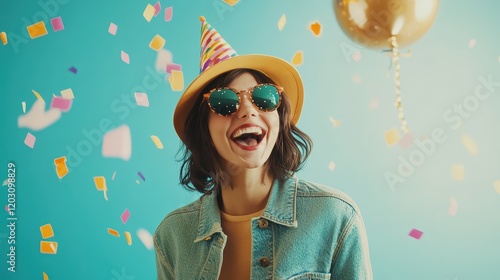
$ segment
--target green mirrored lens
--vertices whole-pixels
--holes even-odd
[[[237,111],[238,106],[239,102],[238,95],[233,91],[229,89],[217,89],[211,93],[209,100],[212,110],[216,113],[220,115],[227,116],[232,114]]]
[[[253,89],[252,98],[254,103],[260,110],[267,111],[271,111],[277,108],[280,100],[280,96],[278,90],[275,86],[271,85],[261,85]]]

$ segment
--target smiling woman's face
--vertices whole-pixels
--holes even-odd
[[[251,101],[250,93],[246,92],[240,92],[241,102],[239,106],[239,110],[234,114],[230,116],[220,116],[210,111],[208,125],[211,137],[218,154],[228,163],[244,168],[255,168],[262,167],[269,157],[276,143],[279,131],[280,120],[277,110],[266,112],[258,110]],[[254,77],[249,73],[243,73],[226,86],[239,92],[251,89],[258,84]]]

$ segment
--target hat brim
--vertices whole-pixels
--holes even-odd
[[[220,62],[207,69],[196,78],[186,89],[180,98],[175,109],[173,120],[175,130],[180,138],[184,143],[184,127],[187,116],[193,107],[200,92],[208,83],[221,74],[235,69],[244,68],[254,69],[263,73],[270,78],[279,86],[284,87],[284,92],[290,101],[291,109],[291,114],[290,116],[292,123],[296,124],[300,116],[303,103],[303,84],[300,76],[297,70],[289,62],[273,56],[253,54],[246,55],[236,56]]]

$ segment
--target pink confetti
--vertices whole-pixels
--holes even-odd
[[[172,20],[173,14],[173,7],[170,6],[165,9],[165,21],[168,22]]]
[[[456,216],[458,209],[458,203],[455,198],[451,197],[449,203],[449,207],[448,211],[449,215],[453,217]]]
[[[55,17],[57,18],[53,18],[49,21],[51,21],[52,27],[55,32],[62,30],[64,30],[64,25],[62,21],[61,17]]]
[[[154,5],[155,11],[154,16],[156,17],[159,13],[161,10],[161,5],[159,1]]]
[[[178,64],[172,63],[171,64],[167,64],[166,71],[167,73],[171,74],[172,70],[181,71],[182,71],[182,66]]]
[[[77,73],[77,69],[76,68],[72,66],[72,67],[69,68],[69,71],[74,73],[75,75]]]
[[[130,216],[130,211],[126,208],[122,214],[121,217],[121,221],[122,219],[123,224],[126,224]]]
[[[352,55],[352,59],[357,62],[361,60],[361,53],[356,51],[356,53],[355,51]]]
[[[5,209],[8,213],[10,211],[7,204],[6,206],[5,204]]]
[[[136,102],[138,106],[149,107],[149,103],[148,96],[146,93],[136,92],[134,93]]]
[[[476,44],[476,40],[475,39],[471,39],[469,42],[469,48],[473,48]]]
[[[409,236],[410,236],[418,240],[420,239],[423,234],[423,232],[415,228],[410,231]]]
[[[117,25],[112,22],[111,22],[108,29],[108,32],[113,35],[116,35],[117,29],[118,28]]]
[[[66,112],[70,110],[72,105],[72,99],[67,99],[62,97],[54,96],[53,95],[50,106],[52,108],[57,108],[61,110],[62,112]]]
[[[121,52],[121,56],[122,62],[123,60],[126,64],[130,64],[130,59],[128,53],[127,53],[122,50]]]
[[[414,141],[414,138],[412,134],[408,132],[400,139],[398,143],[400,147],[405,148],[406,148],[412,145]]]
[[[36,137],[30,133],[28,132],[25,138],[24,142],[28,147],[33,148],[36,141]]]

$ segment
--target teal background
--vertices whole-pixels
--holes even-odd
[[[141,16],[148,1],[23,0],[0,2],[0,30],[8,33],[9,45],[0,45],[1,146],[2,181],[7,178],[7,162],[15,162],[17,184],[16,273],[7,272],[7,226],[0,226],[0,279],[43,279],[42,271],[52,279],[152,279],[156,278],[154,252],[147,249],[137,237],[137,230],[143,228],[152,233],[167,213],[196,199],[198,195],[184,190],[178,183],[178,150],[180,143],[172,125],[173,110],[181,93],[172,91],[163,74],[155,72],[156,53],[147,46],[156,33],[166,38],[165,48],[172,52],[175,63],[182,65],[186,85],[198,75],[200,15],[204,16],[240,54],[259,53],[274,55],[290,61],[296,51],[303,50],[304,62],[298,68],[305,84],[305,101],[299,126],[314,139],[314,151],[298,177],[338,188],[352,197],[361,209],[367,230],[375,279],[500,279],[500,196],[492,185],[500,178],[500,86],[495,86],[491,95],[456,128],[443,114],[473,95],[480,76],[500,83],[499,3],[492,1],[460,1],[442,0],[433,27],[411,47],[412,57],[400,59],[403,104],[412,134],[417,139],[431,138],[433,129],[442,129],[446,137],[405,180],[391,187],[385,178],[388,171],[398,175],[399,155],[406,159],[420,150],[414,143],[411,147],[386,146],[384,132],[399,125],[393,102],[395,94],[389,57],[385,53],[356,45],[341,30],[334,17],[332,1],[262,0],[240,0],[233,8],[218,0],[161,0],[162,12],[149,23]],[[52,94],[71,87],[75,95],[72,108],[55,123],[40,132],[17,127],[17,117],[23,114],[21,102],[27,102],[27,112],[35,100],[32,89],[40,93],[48,104]],[[128,161],[101,157],[101,135],[108,130],[99,128],[103,120],[113,127],[128,124],[132,138],[132,158]],[[41,254],[39,244],[42,239],[39,227],[48,223],[52,225],[59,248],[56,255]],[[25,26],[44,19],[49,35],[29,40]],[[53,159],[68,156],[70,173],[60,180],[56,175]],[[460,142],[463,135],[471,135],[479,148],[478,156],[471,156]],[[94,186],[93,176],[104,176],[107,181],[109,202]],[[144,89],[149,96],[150,108],[136,106],[133,94]],[[466,180],[458,182],[450,177],[453,164],[463,164]],[[322,36],[314,37],[307,27],[315,19],[323,25]],[[62,16],[65,31],[53,32],[49,19]],[[458,212],[454,217],[447,214],[451,197],[458,201]],[[37,137],[33,150],[23,143],[28,131]],[[173,20],[164,22],[164,7],[173,6]],[[414,227],[424,232],[418,241],[407,235]],[[157,149],[150,138],[156,134],[164,144],[164,150]],[[288,22],[282,31],[277,30],[277,22],[284,13]],[[0,187],[2,208],[7,204],[7,187]],[[119,217],[127,207],[132,214],[124,225]],[[116,37],[107,32],[110,22],[119,25]],[[121,49],[130,55],[130,66],[120,60]],[[132,233],[133,245],[126,245],[124,230]],[[107,233],[107,228],[117,229],[122,237],[115,237]],[[357,50],[363,58],[357,62],[350,57]],[[91,143],[92,150],[82,152],[83,142]],[[329,120],[330,116],[342,122],[335,128]],[[378,100],[378,107],[370,109],[372,100]],[[2,220],[7,224],[7,212],[2,210]],[[72,66],[79,70],[76,75],[67,70]],[[137,175],[138,170],[146,177],[145,183]],[[473,38],[477,43],[472,49],[468,44]],[[335,162],[336,169],[329,170],[329,162]]]

